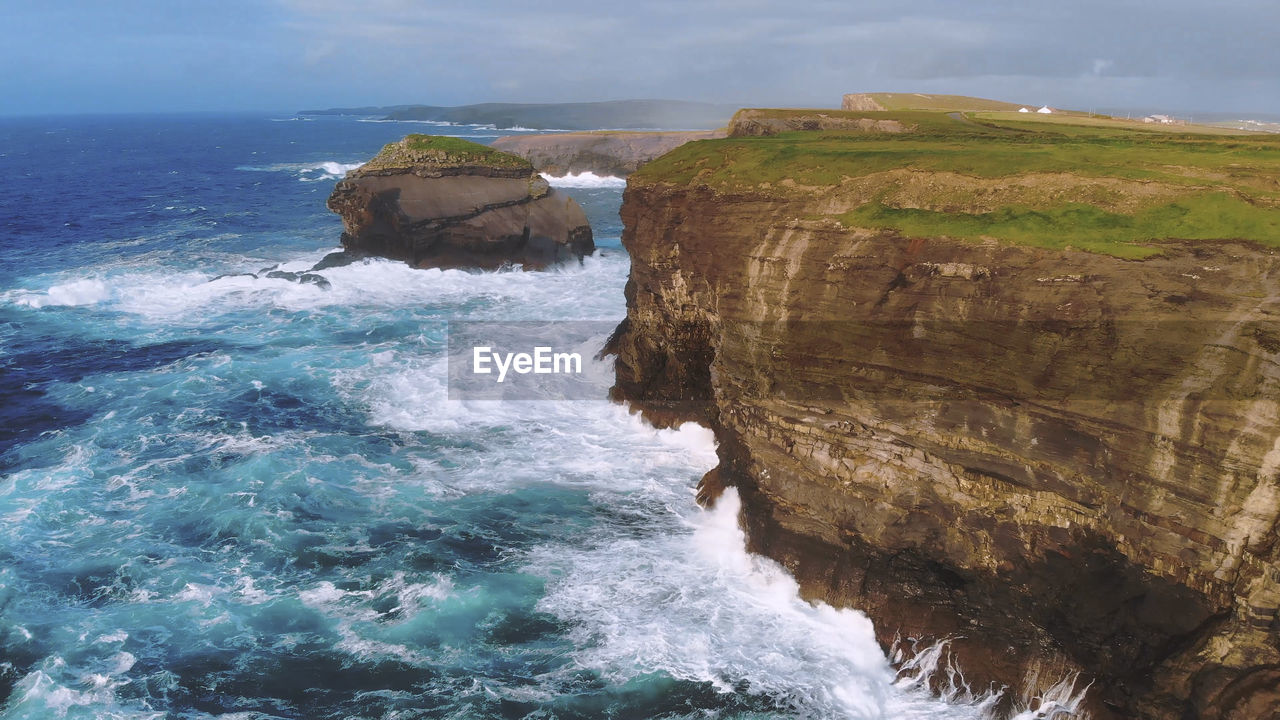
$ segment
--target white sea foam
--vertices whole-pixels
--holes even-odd
[[[1087,693],[1091,683],[1085,683],[1079,677],[1078,673],[1070,673],[1057,679],[1046,687],[1041,686],[1041,679],[1038,672],[1032,671],[1026,678],[1021,695],[1016,699],[1014,710],[1018,712],[1011,720],[1089,720],[1090,715],[1083,708]]]
[[[129,635],[125,630],[117,630],[111,633],[101,635],[92,642],[97,643],[119,643],[128,639]]]
[[[375,118],[361,118],[356,122],[375,123],[404,123],[423,124],[450,127],[458,127],[462,124],[446,121],[422,120],[400,119]]]
[[[94,306],[134,315],[152,322],[195,326],[218,321],[221,313],[255,308],[301,310],[341,306],[374,310],[413,307],[470,305],[472,318],[507,321],[546,318],[549,307],[562,319],[620,319],[624,310],[614,279],[626,269],[626,259],[619,254],[586,258],[582,264],[569,264],[544,272],[509,271],[477,273],[460,270],[419,270],[397,261],[370,259],[316,273],[331,283],[330,289],[280,278],[267,278],[260,264],[229,269],[223,277],[199,272],[175,272],[150,266],[77,278],[64,274],[52,277],[46,290],[30,288],[0,292],[0,302],[33,309],[64,306]],[[320,251],[273,266],[280,271],[306,272],[329,251]]]
[[[769,694],[782,706],[812,717],[884,718],[892,674],[875,641],[871,623],[860,613],[801,602],[795,583],[779,566],[743,552],[744,540],[737,524],[739,505],[735,491],[729,490],[713,511],[697,514],[683,521],[692,530],[645,538],[615,537],[588,551],[548,548],[534,556],[532,572],[557,578],[539,607],[572,624],[578,664],[620,684],[652,672],[665,672],[679,679],[709,683],[727,693],[748,684],[748,692]]]
[[[321,171],[330,177],[345,177],[346,174],[362,166],[363,162],[348,163],[330,162],[322,162],[316,167],[307,168],[304,172],[308,172],[317,170]]]
[[[510,126],[512,127],[496,128],[504,132],[546,133],[559,133],[576,132],[572,130],[557,128],[532,128],[521,126]]]
[[[57,306],[77,306],[97,304],[111,297],[111,291],[107,283],[98,279],[84,279],[53,285],[45,293],[22,293],[13,295],[13,303],[34,308]]]
[[[298,598],[303,604],[345,621],[384,621],[390,612],[377,610],[368,604],[370,600],[385,596],[394,596],[399,604],[393,610],[403,613],[405,617],[411,617],[425,608],[452,597],[454,593],[453,581],[446,576],[435,575],[430,582],[409,582],[404,571],[397,571],[371,588],[363,590],[343,590],[336,587],[332,582],[324,581],[312,588],[298,592]]]
[[[586,550],[548,546],[532,553],[530,572],[551,578],[552,586],[538,607],[573,625],[571,636],[577,649],[575,666],[589,669],[618,684],[655,672],[690,681],[709,683],[722,691],[768,695],[780,709],[805,717],[879,720],[890,718],[980,720],[995,706],[992,696],[953,698],[948,704],[930,695],[923,685],[895,687],[893,672],[876,641],[872,624],[861,612],[802,600],[795,580],[777,563],[747,553],[738,520],[740,505],[735,489],[728,489],[711,511],[688,511],[689,498],[670,498],[664,503],[668,517],[656,516],[646,523],[660,528],[677,514],[680,529],[641,539],[622,532]],[[1029,714],[1019,720],[1058,716]]]
[[[564,176],[543,176],[552,186],[568,188],[622,188],[626,186],[626,178],[607,175],[597,175],[591,172],[585,172],[577,174],[568,174]]]
[[[364,162],[356,162],[346,163],[335,161],[323,161],[312,163],[279,163],[262,166],[238,166],[236,170],[256,172],[288,172],[296,174],[303,181],[314,181],[340,179],[350,172],[362,166]]]
[[[124,672],[133,667],[132,656],[122,652],[120,657],[113,657],[114,665],[106,672],[88,673],[78,679],[78,684],[89,689],[81,690],[58,682],[51,674],[64,675],[60,659],[46,660],[47,668],[29,673],[15,685],[6,708],[6,717],[24,718],[49,717],[87,717],[138,720],[157,720],[165,716],[165,712],[121,706],[116,700],[115,689],[128,683],[128,679],[115,679],[115,674]]]
[[[219,588],[208,585],[203,585],[195,583],[187,583],[180,592],[175,595],[174,599],[178,601],[191,602],[197,603],[203,607],[209,607],[213,601],[214,597],[223,591]]]

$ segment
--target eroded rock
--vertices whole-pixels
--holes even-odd
[[[776,558],[796,575],[806,596],[866,611],[887,650],[896,638],[951,639],[954,656],[975,687],[1008,686],[1015,698],[1032,676],[1040,688],[1078,671],[1093,717],[1264,719],[1280,712],[1275,668],[1280,667],[1280,341],[1280,255],[1244,241],[1164,242],[1160,253],[1141,262],[1079,251],[938,238],[914,238],[816,219],[832,198],[717,189],[632,178],[621,211],[633,270],[627,287],[628,315],[609,348],[618,354],[615,393],[661,426],[697,419],[716,429],[721,463],[703,484],[704,503],[729,484],[740,491],[751,550]]]
[[[493,269],[510,263],[533,270],[571,259],[580,259],[594,250],[592,234],[584,212],[573,199],[551,189],[526,160],[466,140],[412,134],[400,142],[388,144],[378,156],[340,181],[328,201],[328,207],[343,217],[342,245],[348,252],[402,260],[416,267],[451,267]]]
[[[542,172],[557,176],[586,173],[624,177],[634,172],[643,164],[687,142],[725,137],[726,133],[722,129],[701,131],[671,131],[655,132],[601,131],[510,136],[494,140],[493,147],[527,159]]]

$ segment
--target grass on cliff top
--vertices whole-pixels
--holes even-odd
[[[1040,105],[1024,105],[982,98],[958,95],[909,93],[865,93],[864,95],[877,103],[887,111],[904,110],[968,111],[989,110],[993,111],[1010,110],[1016,111],[1023,106],[1033,110],[1037,109]]]
[[[895,230],[908,235],[987,239],[1051,248],[1072,247],[1137,259],[1159,251],[1146,243],[1163,239],[1243,239],[1280,248],[1280,134],[1222,134],[1222,129],[1183,126],[1181,132],[1100,118],[1051,116],[1007,118],[1008,113],[850,112],[838,114],[899,120],[910,132],[884,133],[819,131],[701,141],[684,145],[643,167],[630,178],[635,185],[659,183],[703,186],[724,192],[762,193],[800,199],[837,189],[846,180],[893,170],[948,173],[975,178],[975,188],[984,180],[1043,174],[1119,180],[1110,191],[1133,212],[1118,212],[1066,199],[1049,183],[1040,196],[990,212],[967,212],[945,195],[955,191],[954,183],[938,183],[911,207],[894,207],[884,201],[897,188],[890,186],[875,199],[836,217],[848,226]],[[1144,190],[1147,183],[1159,183],[1176,191],[1153,201]],[[820,112],[771,110],[773,114]]]
[[[460,138],[419,134],[410,134],[400,141],[387,144],[365,167],[372,169],[405,167],[426,164],[444,167],[481,166],[508,169],[533,170],[532,164],[524,158]]]
[[[1072,126],[1079,128],[1076,132],[1089,132],[1087,128],[1093,128],[1187,135],[1228,135],[1235,136],[1257,134],[1220,124],[1208,125],[1145,123],[1140,119],[1130,119],[1101,115],[1055,113],[1051,115],[1036,115],[1030,120],[1025,113],[1007,112],[979,112],[969,113],[969,118],[976,122],[988,122],[1005,127],[1034,131],[1041,130],[1048,126],[1056,126],[1053,130],[1064,133],[1073,133]]]
[[[1046,210],[1012,205],[987,213],[953,213],[907,208],[892,208],[876,201],[836,217],[846,226],[894,230],[912,237],[948,237],[979,241],[990,238],[1018,244],[1057,249],[1072,248],[1137,260],[1159,254],[1159,247],[1150,243],[1163,239],[1200,240],[1247,239],[1274,246],[1280,245],[1280,210],[1256,206],[1228,193],[1191,194],[1170,203],[1153,204],[1131,214],[1109,212],[1089,204],[1067,203]]]
[[[820,186],[835,184],[843,177],[859,177],[894,169],[955,172],[989,179],[1030,173],[1074,173],[1084,176],[1155,180],[1185,184],[1206,183],[1206,174],[1230,175],[1228,184],[1254,181],[1280,192],[1276,179],[1280,169],[1280,134],[1222,134],[1221,128],[1209,128],[1204,132],[1183,132],[1093,124],[1093,118],[1079,118],[1080,123],[1068,123],[1062,118],[1046,121],[1006,121],[967,115],[920,111],[882,112],[802,111],[809,115],[819,112],[831,116],[897,120],[909,130],[903,133],[800,131],[762,137],[727,138],[687,144],[645,165],[637,174],[639,179],[682,184],[698,179],[698,183],[727,188],[748,188],[789,179],[799,185]],[[798,111],[760,110],[763,116],[784,116]]]
[[[690,130],[617,130],[599,129],[594,130],[559,132],[555,133],[555,137],[606,136],[627,136],[650,137],[681,136],[719,132],[723,134],[723,129],[714,130],[710,129]],[[527,135],[524,137],[544,137],[541,135]]]

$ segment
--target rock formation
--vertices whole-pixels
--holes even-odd
[[[643,164],[687,142],[724,137],[725,131],[710,130],[706,131],[637,132],[621,131],[602,131],[510,136],[494,140],[493,147],[525,158],[543,173],[558,176],[588,172],[598,175],[626,176],[634,172]]]
[[[726,485],[738,487],[751,549],[777,559],[796,575],[806,596],[864,610],[888,650],[896,638],[949,639],[952,655],[976,688],[1008,686],[1006,708],[1077,672],[1093,718],[1251,720],[1280,716],[1280,260],[1274,239],[1161,240],[1150,247],[1089,252],[985,228],[972,238],[881,228],[856,210],[885,202],[877,217],[953,219],[957,235],[979,221],[993,227],[1031,203],[1044,218],[1058,206],[1087,219],[1086,203],[1113,204],[1136,217],[1163,192],[1181,192],[1186,232],[1214,233],[1187,210],[1217,186],[1190,167],[1175,191],[1147,178],[1101,177],[1081,159],[1080,175],[1049,175],[979,167],[992,152],[1084,153],[1053,133],[1038,138],[993,128],[989,136],[940,139],[937,154],[904,147],[896,170],[883,157],[904,144],[889,138],[879,154],[859,154],[862,130],[835,145],[827,132],[807,146],[748,138],[707,151],[689,145],[631,176],[623,205],[624,243],[632,258],[627,317],[608,347],[618,355],[615,393],[662,426],[694,418],[710,424],[719,440],[720,465],[702,481],[705,500]],[[1275,144],[1259,139],[1251,167],[1231,160],[1250,207],[1273,213]],[[979,145],[958,175],[922,168],[969,141]]]
[[[841,109],[847,111],[882,111],[886,109],[872,94],[864,93],[855,93],[853,94],[845,94],[842,98]]]
[[[890,133],[900,133],[909,130],[911,126],[896,118],[879,118],[839,111],[824,111],[816,110],[803,112],[771,110],[745,109],[735,114],[730,123],[728,133],[730,137],[747,137],[775,135],[782,132],[803,131],[828,131]]]
[[[551,189],[526,160],[457,138],[412,135],[386,146],[377,156],[338,183],[328,201],[328,207],[343,218],[342,245],[349,252],[403,260],[417,267],[458,267],[492,269],[512,262],[532,270],[571,258],[580,258],[594,250],[593,235],[584,213],[574,200]]]

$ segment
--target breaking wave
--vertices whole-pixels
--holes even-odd
[[[346,176],[349,172],[362,166],[364,162],[345,163],[333,161],[325,161],[316,163],[281,163],[264,166],[238,166],[236,170],[259,172],[290,172],[295,174],[303,181],[314,181],[340,179]]]
[[[575,174],[571,173],[563,176],[555,176],[547,175],[543,177],[553,186],[567,188],[622,188],[626,186],[626,178],[607,175],[599,175],[589,172]]]

